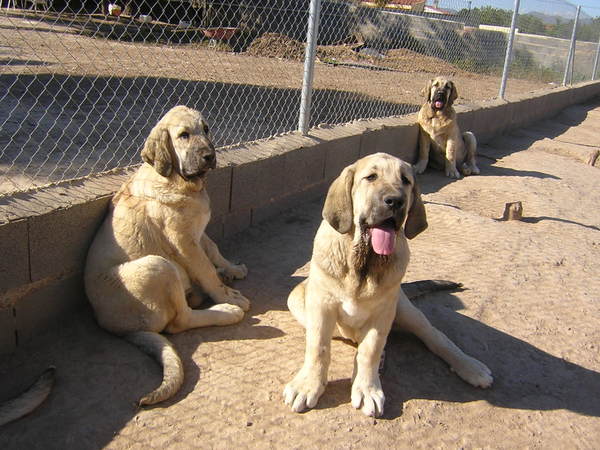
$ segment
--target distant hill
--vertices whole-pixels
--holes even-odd
[[[566,22],[574,19],[575,13],[575,9],[569,6],[569,10],[557,11],[553,13],[547,13],[536,11],[532,11],[525,13],[539,19],[546,24],[556,25],[557,19],[561,22]],[[592,23],[592,18],[588,14],[581,12],[579,19],[579,23]]]

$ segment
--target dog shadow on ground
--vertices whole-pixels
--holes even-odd
[[[415,302],[426,314],[433,324],[450,338],[466,353],[482,361],[493,371],[494,383],[489,389],[476,388],[465,382],[452,372],[444,361],[429,351],[419,339],[410,334],[394,331],[388,336],[383,367],[380,373],[386,400],[383,419],[393,420],[403,415],[403,404],[412,399],[422,399],[462,403],[484,400],[496,407],[525,410],[545,411],[559,409],[566,409],[587,416],[600,417],[600,405],[597,400],[600,389],[600,373],[585,368],[545,352],[526,342],[456,312],[462,305],[461,301],[452,294],[439,293],[430,295]],[[330,380],[316,408],[328,409],[351,403],[351,378]]]
[[[600,404],[597,400],[600,392],[600,373],[583,367],[547,353],[524,341],[457,312],[463,305],[459,298],[450,293],[439,293],[429,295],[414,302],[425,313],[432,323],[458,345],[462,350],[485,363],[493,371],[494,383],[490,389],[475,388],[463,381],[455,374],[449,370],[447,364],[431,352],[413,335],[393,331],[388,337],[382,379],[386,400],[385,418],[392,419],[402,415],[403,404],[410,399],[428,399],[462,403],[480,400],[484,400],[497,407],[540,411],[566,409],[587,416],[600,417]],[[344,389],[347,393],[345,399],[349,401],[350,380],[338,380],[331,385],[334,396]]]
[[[394,331],[390,333],[385,350],[385,362],[380,373],[386,400],[383,419],[394,419],[402,416],[404,403],[412,399],[423,399],[463,403],[484,400],[496,407],[540,411],[566,409],[587,416],[600,417],[600,404],[597,400],[600,389],[600,373],[585,368],[545,352],[526,342],[456,312],[455,308],[462,308],[462,302],[452,294],[437,293],[415,302],[426,314],[433,324],[450,338],[466,353],[482,361],[493,371],[494,383],[489,389],[476,388],[466,383],[450,370],[445,362],[429,351],[420,340],[412,335]],[[332,408],[342,404],[350,403],[351,379],[345,378],[330,381],[318,405],[319,409]]]

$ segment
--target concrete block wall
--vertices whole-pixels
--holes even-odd
[[[82,279],[82,272],[88,247],[104,216],[112,195],[136,168],[128,168],[94,176],[0,199],[0,334],[0,353],[11,352],[50,326],[56,326],[72,311],[86,302]],[[350,124],[312,129],[308,137],[293,133],[220,150],[218,168],[208,174],[208,189],[211,200],[212,219],[207,230],[212,239],[220,241],[299,203],[324,194],[332,180],[348,165],[360,157],[375,152],[388,152],[411,162],[417,158],[418,127],[416,114],[406,116],[354,122]],[[509,103],[496,100],[469,107],[457,106],[461,129],[473,131],[481,144],[497,135],[557,114],[567,106],[588,101],[600,96],[600,82],[589,82],[570,88],[558,88],[530,95]]]

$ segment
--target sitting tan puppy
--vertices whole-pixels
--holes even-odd
[[[424,173],[430,159],[433,166],[445,169],[446,175],[453,178],[460,178],[458,166],[463,175],[480,174],[476,161],[476,152],[477,144],[475,136],[470,132],[461,133],[458,124],[455,111],[452,105],[458,96],[454,83],[442,77],[438,77],[429,81],[420,93],[428,100],[422,106],[418,115],[418,122],[420,126],[419,147],[419,159],[415,167],[416,173]]]
[[[443,334],[432,326],[423,314],[414,307],[401,288],[401,282],[409,261],[408,239],[412,239],[427,228],[425,210],[411,165],[383,152],[362,158],[346,168],[330,187],[323,209],[323,220],[316,234],[308,278],[295,287],[288,299],[288,307],[297,320],[306,328],[306,348],[304,365],[284,390],[284,400],[296,413],[314,407],[325,389],[330,358],[330,342],[336,326],[341,336],[358,344],[352,383],[351,401],[353,406],[369,416],[383,415],[384,397],[378,371],[382,351],[393,322],[420,337],[432,351],[447,361],[458,375],[475,386],[488,387],[492,382],[491,372],[484,364],[465,354]]]
[[[205,120],[199,112],[184,106],[177,106],[170,110],[151,131],[142,150],[144,163],[114,196],[108,215],[95,237],[88,254],[85,271],[85,288],[99,324],[108,331],[124,337],[158,359],[164,367],[163,382],[158,388],[141,399],[140,405],[153,404],[168,399],[177,392],[183,381],[183,366],[172,344],[158,332],[178,333],[192,328],[232,324],[240,321],[250,302],[239,292],[224,285],[217,272],[217,268],[228,278],[244,278],[248,272],[244,265],[234,265],[221,256],[217,247],[204,232],[210,217],[210,202],[205,186],[205,173],[216,166],[216,157]],[[196,284],[218,304],[203,310],[193,310],[190,306],[198,306],[200,296],[185,297],[191,293],[192,283]]]

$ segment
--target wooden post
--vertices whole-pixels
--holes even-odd
[[[522,204],[519,200],[518,202],[510,202],[505,204],[505,208],[503,216],[501,220],[505,221],[510,220],[521,220],[523,211]]]

